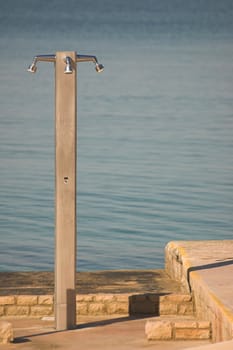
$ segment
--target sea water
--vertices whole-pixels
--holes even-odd
[[[78,190],[77,267],[79,271],[109,269],[141,269],[160,268],[164,266],[164,247],[170,240],[185,240],[232,239],[233,215],[233,6],[232,0],[116,0],[89,0],[51,1],[8,0],[0,4],[0,202],[0,271],[53,270],[54,266],[54,69],[52,63],[39,62],[37,74],[29,74],[26,70],[35,54],[54,54],[58,51],[74,50],[81,54],[96,55],[105,68],[104,74],[96,74],[91,63],[78,63]]]

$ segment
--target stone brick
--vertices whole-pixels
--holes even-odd
[[[172,329],[171,322],[169,321],[163,321],[159,320],[161,321],[147,321],[146,324],[145,329],[146,335],[148,340],[171,340],[172,338]]]
[[[130,295],[128,294],[118,294],[114,296],[116,297],[114,298],[118,301],[116,302],[127,302],[128,304]]]
[[[89,315],[101,315],[106,314],[106,309],[105,304],[101,303],[90,303],[89,306],[88,311]]]
[[[115,300],[115,299],[114,295],[110,294],[99,294],[95,296],[94,300],[97,302],[111,302]]]
[[[177,328],[175,331],[175,340],[205,340],[210,338],[210,333],[209,329],[195,329],[181,328]]]
[[[92,294],[86,294],[88,295],[82,294],[77,294],[76,297],[76,302],[84,301],[86,302],[90,302],[94,300],[94,295]]]
[[[0,321],[0,344],[5,344],[9,343],[13,341],[13,329],[11,323],[10,323],[6,321]]]
[[[194,311],[193,308],[193,304],[189,302],[190,303],[186,303],[180,304],[177,306],[177,314],[180,315],[193,315]]]
[[[27,295],[20,295],[22,296],[17,296],[16,299],[16,304],[19,305],[28,305],[28,306],[32,305],[36,305],[37,303],[37,296]]]
[[[192,296],[188,294],[167,294],[169,295],[160,296],[160,301],[166,301],[178,303],[191,301],[192,300]]]
[[[40,305],[42,306],[36,305],[38,306],[32,306],[30,310],[30,316],[36,317],[43,316],[49,316],[53,314],[53,308],[50,306],[44,306]]]
[[[136,303],[145,302],[146,300],[146,296],[145,294],[143,295],[134,295],[131,297],[132,303]]]
[[[0,296],[0,305],[11,305],[15,304],[15,297],[13,296]]]
[[[174,327],[176,328],[185,329],[189,328],[190,329],[194,329],[192,328],[196,329],[197,327],[197,323],[198,322],[189,320],[183,321],[179,320],[174,322]]]
[[[119,302],[116,302],[112,303],[106,304],[107,313],[108,315],[117,314],[121,314],[128,315],[128,303],[122,303],[124,302],[118,303]]]
[[[81,294],[76,294],[76,303],[79,302],[83,302],[81,301],[85,300],[85,295]]]
[[[0,316],[4,316],[5,313],[4,306],[0,306]]]
[[[38,298],[38,305],[53,305],[53,296],[51,295],[40,295]]]
[[[23,306],[13,305],[11,306],[7,306],[6,309],[6,315],[9,316],[28,316],[29,314],[29,306]]]
[[[202,329],[203,328],[210,329],[210,322],[208,321],[198,321],[197,324],[198,328]]]
[[[159,304],[160,300],[160,297],[158,295],[154,294],[148,294],[147,297],[147,299],[154,303]]]
[[[155,303],[154,303],[149,300],[145,300],[141,302],[136,302],[131,304],[130,307],[130,313],[131,315],[136,314],[153,315],[154,315],[158,312],[156,312],[157,308]]]
[[[176,315],[177,313],[177,304],[172,303],[168,302],[162,302],[164,303],[160,303],[159,308],[159,314],[162,315]]]
[[[84,302],[78,302],[76,306],[76,313],[79,315],[88,315],[88,304]]]

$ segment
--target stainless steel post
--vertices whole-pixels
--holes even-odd
[[[76,157],[77,129],[76,96],[77,92],[76,81],[76,52],[56,52],[55,75],[55,235],[56,239],[55,260],[55,301],[56,329],[61,330],[74,328],[76,325],[76,299],[75,286],[76,264]],[[64,74],[64,62],[67,56],[71,58],[72,71],[68,74]]]

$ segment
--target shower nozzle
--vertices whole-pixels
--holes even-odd
[[[27,71],[31,73],[35,73],[37,71],[37,67],[36,65],[38,61],[51,62],[55,62],[56,60],[56,55],[52,54],[48,55],[39,55],[35,56],[31,64],[28,68]],[[95,68],[97,73],[103,72],[104,68],[103,64],[98,63],[96,56],[88,55],[76,55],[76,62],[82,62],[91,61],[95,64]],[[70,74],[73,72],[73,68],[74,68],[72,59],[69,55],[64,58],[64,61],[66,65],[64,71],[65,74]]]
[[[95,68],[98,73],[103,72],[104,68],[105,67],[101,64],[97,62],[96,63]]]
[[[31,65],[28,67],[27,71],[31,73],[35,73],[37,70],[36,62],[34,60]]]
[[[66,64],[66,66],[64,72],[66,74],[71,74],[73,72],[72,65],[72,61],[71,57],[67,56],[66,56],[64,60]]]
[[[30,66],[28,67],[27,71],[31,73],[35,73],[37,70],[37,65],[36,67],[37,61],[51,62],[55,62],[55,60],[56,56],[54,55],[38,55],[36,56],[35,56]]]

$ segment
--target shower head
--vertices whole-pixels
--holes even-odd
[[[98,73],[102,72],[104,70],[104,66],[102,64],[98,63],[98,61],[96,57],[97,56],[87,55],[77,55],[76,60],[78,62],[83,62],[90,61],[94,63],[95,64],[95,68]]]
[[[66,74],[71,74],[73,72],[72,65],[72,61],[71,57],[67,56],[66,56],[64,60],[66,64],[66,66],[64,72]]]
[[[56,55],[52,54],[48,55],[39,55],[35,56],[31,64],[28,68],[27,71],[31,73],[35,73],[37,71],[37,67],[36,65],[38,61],[51,62],[55,62],[56,58]],[[76,55],[76,62],[82,62],[91,61],[95,64],[95,68],[97,73],[103,72],[104,68],[103,64],[98,63],[96,56],[88,55]],[[64,71],[65,74],[71,74],[73,71],[73,66],[72,68],[73,62],[71,58],[72,57],[67,56],[63,59],[66,65]]]
[[[35,58],[29,67],[28,67],[27,71],[31,73],[35,73],[37,70],[36,62]]]
[[[96,61],[95,68],[98,73],[99,73],[103,72],[104,68],[105,67],[101,64],[97,62]]]
[[[36,67],[37,61],[51,62],[55,62],[55,60],[56,56],[54,55],[38,55],[34,57],[32,62],[30,66],[28,67],[27,71],[31,73],[35,73],[37,70],[37,65]]]

